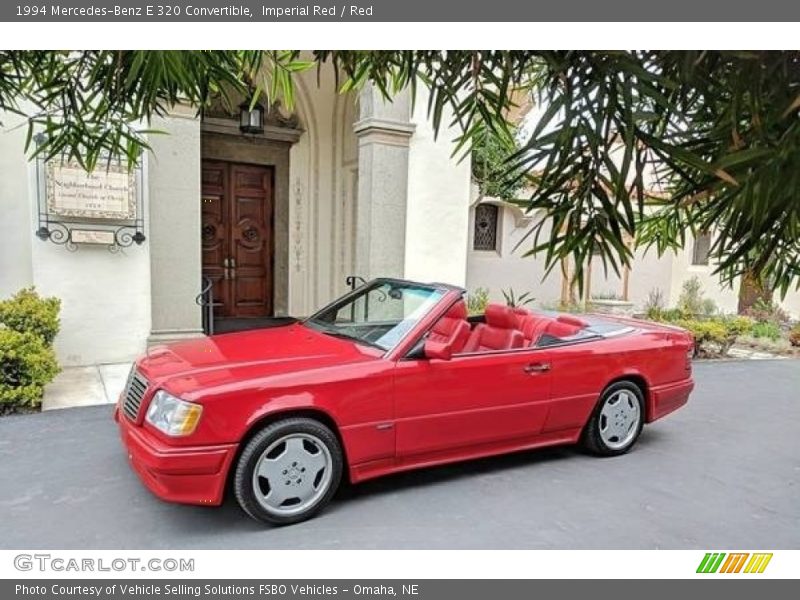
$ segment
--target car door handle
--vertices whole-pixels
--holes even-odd
[[[532,363],[523,367],[523,371],[528,374],[532,374],[545,372],[549,371],[551,367],[549,363]]]

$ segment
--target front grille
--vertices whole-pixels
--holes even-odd
[[[142,401],[146,391],[148,383],[146,379],[139,374],[139,372],[134,369],[129,377],[125,390],[122,408],[126,416],[133,421],[137,420]]]

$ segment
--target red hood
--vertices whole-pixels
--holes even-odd
[[[139,370],[152,384],[167,387],[172,393],[186,395],[199,389],[228,384],[237,384],[243,381],[377,359],[382,354],[379,350],[323,334],[296,322],[292,325],[205,337],[151,348],[137,363]]]

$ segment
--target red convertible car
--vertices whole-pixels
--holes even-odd
[[[319,512],[333,496],[343,476],[356,482],[399,471],[552,445],[578,443],[601,457],[623,454],[634,445],[645,423],[651,423],[685,404],[693,387],[690,367],[694,340],[684,330],[635,320],[596,315],[576,316],[488,304],[484,315],[468,317],[463,289],[441,284],[427,284],[379,278],[347,294],[305,320],[271,328],[213,336],[152,349],[136,362],[114,414],[132,467],[152,492],[166,501],[218,506],[229,488],[245,512],[259,521],[280,525],[304,520]]]

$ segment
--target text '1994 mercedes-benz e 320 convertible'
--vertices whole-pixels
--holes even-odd
[[[250,517],[271,524],[289,524],[312,517],[331,500],[343,476],[355,483],[394,472],[551,445],[580,443],[593,454],[608,456],[628,452],[645,426],[685,404],[693,387],[691,365],[693,338],[681,329],[630,319],[597,315],[570,315],[488,304],[483,315],[468,316],[462,288],[392,279],[376,279],[343,296],[307,319],[269,328],[212,336],[154,348],[136,362],[114,413],[131,465],[147,487],[165,501],[218,506],[228,489]]]

